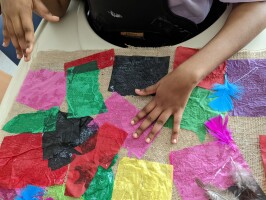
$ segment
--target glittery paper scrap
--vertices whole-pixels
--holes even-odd
[[[122,145],[127,135],[123,130],[119,129],[112,125],[106,123],[106,124],[102,125],[99,130],[97,134],[98,136],[96,145],[94,149],[86,154],[82,155],[76,157],[70,165],[67,182],[66,183],[66,188],[65,195],[75,197],[79,197],[85,193],[97,171],[99,165],[106,169],[109,167],[112,161]]]
[[[44,69],[34,71],[29,71],[29,72],[23,84],[17,97],[17,102],[28,106],[33,108],[37,110],[46,110],[52,107],[61,105],[65,97],[66,93],[66,80],[63,72],[56,72]]]
[[[76,147],[87,141],[87,139],[97,132],[97,129],[92,126],[88,126],[92,119],[91,117],[87,117],[71,119],[67,119],[67,113],[59,112],[55,131],[48,132],[44,132],[43,137],[42,143],[43,149],[43,155],[44,159],[48,159],[48,166],[53,170],[58,169],[68,164],[72,161],[72,154],[79,154],[79,152],[74,149]]]
[[[133,56],[116,56],[108,91],[117,92],[123,96],[130,95],[136,95],[135,89],[140,89],[145,88],[152,85],[156,83],[168,73],[169,63],[169,57],[155,57]]]
[[[103,69],[107,67],[112,66],[114,62],[115,54],[114,49],[112,49],[98,53],[82,58],[69,62],[65,63],[64,65],[64,69],[66,72],[69,68],[85,64],[93,61],[97,61],[97,64],[99,69]]]
[[[100,166],[98,168],[97,172],[92,181],[89,187],[83,195],[84,199],[89,200],[111,200],[112,196],[113,189],[114,183],[114,175],[111,167],[116,163],[118,156],[116,155],[108,169],[105,169]]]
[[[11,133],[22,133],[26,132],[31,133],[38,133],[46,131],[51,131],[55,130],[56,126],[57,115],[59,110],[59,108],[58,107],[54,107],[49,110],[43,111],[38,111],[34,113],[19,114],[8,122],[3,128],[4,131]]]
[[[183,129],[190,130],[196,133],[200,141],[203,142],[205,139],[206,133],[206,129],[204,123],[209,119],[221,114],[220,112],[212,110],[208,105],[211,100],[211,99],[207,97],[212,93],[210,91],[199,87],[196,87],[192,92],[188,102],[184,111],[180,126]],[[172,117],[166,122],[165,126],[169,128],[173,128],[173,117]]]
[[[125,157],[119,162],[115,180],[113,193],[112,200],[129,199],[137,199],[170,200],[172,197],[173,168],[172,165],[163,164],[142,160],[133,159]]]
[[[198,86],[203,88],[211,90],[212,87],[214,83],[224,84],[224,76],[226,69],[226,62],[224,62],[221,64],[212,72],[204,79],[198,84]],[[177,47],[176,50],[175,55],[174,64],[173,68],[175,69],[179,67],[183,62],[187,60],[199,51],[198,49],[189,48],[185,47]]]
[[[229,60],[227,63],[227,68],[228,80],[235,84],[241,85],[244,89],[244,93],[240,99],[234,101],[234,110],[230,114],[233,116],[256,117],[266,116],[266,86],[265,88],[266,80],[266,59],[243,59],[239,60]]]
[[[183,200],[207,200],[203,190],[196,184],[195,180],[196,178],[200,179],[203,183],[210,184],[218,188],[222,189],[226,189],[234,184],[231,174],[232,174],[232,166],[231,162],[232,158],[235,162],[237,162],[246,169],[249,170],[249,168],[238,148],[235,149],[235,150],[228,146],[223,145],[218,142],[212,142],[192,147],[177,151],[172,151],[170,154],[170,162],[174,167],[174,182],[177,189]]]
[[[117,93],[113,93],[112,96],[105,101],[106,107],[107,105],[108,112],[106,113],[99,114],[93,121],[99,125],[100,126],[107,122],[108,122],[114,125],[127,132],[128,134],[127,138],[123,145],[128,151],[129,156],[133,156],[134,154],[137,158],[141,158],[145,153],[148,149],[152,142],[151,143],[147,143],[146,144],[145,139],[151,130],[152,127],[148,128],[138,139],[133,138],[132,135],[136,129],[137,129],[140,124],[140,123],[134,126],[131,125],[131,121],[136,115],[139,111],[137,108],[120,95]]]
[[[58,184],[58,185],[63,184],[65,176],[67,171],[67,167],[62,168],[58,170],[52,171],[48,166],[48,162],[45,160],[43,160],[42,143],[42,134],[20,134],[18,135],[5,137],[2,143],[0,150],[0,187],[9,189],[20,188],[24,187],[29,184],[43,187]]]
[[[101,113],[108,111],[105,106],[102,94],[100,93],[98,80],[99,72],[96,62],[92,62],[76,67],[72,67],[67,70],[67,92],[68,114],[69,112],[68,118],[75,118],[89,116]]]

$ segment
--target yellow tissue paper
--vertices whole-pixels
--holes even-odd
[[[172,197],[173,170],[173,166],[171,165],[135,159],[124,157],[119,163],[115,179],[114,188],[112,198],[112,200],[170,200]]]

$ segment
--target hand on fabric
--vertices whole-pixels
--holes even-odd
[[[52,22],[56,22],[59,21],[59,17],[53,16],[41,0],[15,0],[17,1],[9,0],[0,0],[2,12],[3,22],[3,38],[4,36],[3,44],[4,48],[8,46],[11,40],[16,50],[17,58],[20,59],[24,56],[24,59],[27,63],[30,59],[34,44],[34,28],[32,18],[32,11],[36,12],[45,19]]]
[[[147,144],[154,138],[157,133],[163,126],[171,115],[175,116],[174,117],[174,122],[171,143],[177,143],[178,133],[180,129],[180,124],[185,107],[188,101],[190,95],[192,91],[196,86],[200,80],[200,77],[197,73],[197,71],[193,70],[192,67],[186,65],[182,65],[177,69],[170,73],[163,78],[157,83],[144,89],[136,89],[135,92],[139,95],[143,96],[152,94],[156,93],[156,95],[134,118],[131,122],[132,126],[137,123],[142,119],[145,118],[142,123],[132,136],[137,139],[151,124],[155,122],[155,124],[152,130],[146,139]]]

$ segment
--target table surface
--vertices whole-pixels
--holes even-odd
[[[35,34],[35,47],[32,55],[34,59],[38,52],[43,51],[55,50],[68,51],[101,49],[120,48],[103,40],[92,30],[87,21],[84,10],[84,4],[78,0],[72,0],[66,15],[59,23],[49,23],[43,20],[39,26]],[[10,109],[30,67],[31,61],[27,63],[23,61],[21,61],[18,69],[15,75],[14,75],[6,93],[0,106],[0,128],[1,128]],[[224,14],[210,27],[208,29],[197,36],[187,41],[171,47],[175,48],[178,46],[182,46],[194,48],[201,48],[218,32],[223,25],[231,9],[229,6]],[[260,34],[251,42],[243,48],[244,50],[255,51],[266,50],[266,30],[265,30]]]

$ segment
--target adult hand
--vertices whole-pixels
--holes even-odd
[[[6,47],[8,46],[11,40],[16,50],[17,56],[19,60],[24,56],[25,61],[29,61],[30,59],[34,44],[34,28],[32,18],[32,12],[35,11],[41,16],[48,21],[55,22],[59,21],[59,17],[52,15],[44,4],[41,0],[1,0],[1,4],[3,21],[3,38],[4,36],[3,46]]]
[[[155,122],[155,124],[153,128],[147,137],[145,142],[149,143],[163,126],[172,114],[174,118],[174,121],[171,139],[172,143],[177,143],[178,135],[180,128],[180,124],[184,110],[190,95],[192,91],[196,86],[200,80],[200,76],[198,76],[196,72],[191,67],[183,65],[167,75],[154,85],[151,86],[144,89],[136,89],[136,94],[143,96],[152,94],[156,93],[156,95],[134,118],[131,122],[132,125],[137,124],[141,119],[146,118],[132,136],[137,139],[151,124]]]

